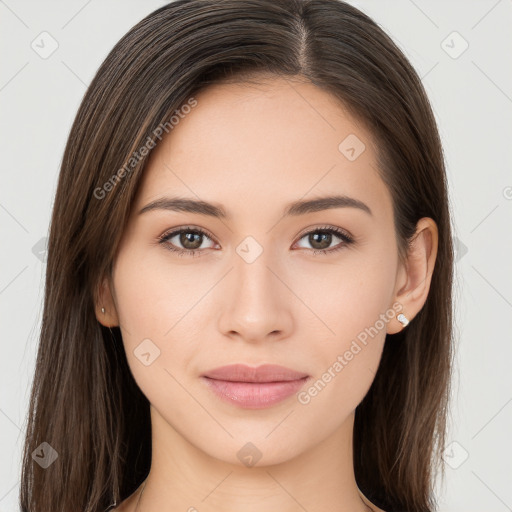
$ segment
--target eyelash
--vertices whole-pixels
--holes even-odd
[[[212,240],[214,239],[207,232],[200,228],[185,227],[169,232],[165,233],[158,238],[158,243],[163,244],[166,249],[170,251],[178,254],[178,256],[188,256],[197,257],[205,250],[197,249],[193,250],[187,249],[181,249],[174,247],[168,241],[178,234],[184,233],[191,233],[203,235]],[[299,239],[300,240],[306,236],[316,232],[333,234],[343,240],[334,248],[326,249],[309,249],[315,255],[325,255],[336,252],[343,249],[350,244],[354,243],[354,239],[344,231],[338,228],[328,226],[324,226],[304,233]]]

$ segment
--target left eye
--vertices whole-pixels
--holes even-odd
[[[320,229],[316,229],[305,234],[300,240],[301,240],[307,237],[307,241],[313,246],[313,253],[326,253],[341,249],[345,246],[350,244],[354,241],[348,234],[336,228],[322,228]],[[333,240],[333,237],[342,241],[334,248],[329,248]]]

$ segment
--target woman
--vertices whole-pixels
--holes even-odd
[[[113,507],[120,512],[254,510],[415,511],[435,511],[433,487],[443,448],[451,361],[452,240],[442,147],[429,103],[417,74],[388,36],[366,15],[339,0],[177,0],[148,15],[121,39],[100,67],[81,104],[65,150],[51,222],[43,322],[29,414],[20,498],[22,511],[103,511]]]

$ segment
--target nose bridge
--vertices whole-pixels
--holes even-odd
[[[272,261],[272,251],[265,249],[254,240],[247,239],[241,242],[232,258],[234,267],[222,301],[222,309],[219,327],[224,334],[233,336],[236,332],[242,339],[257,341],[265,338],[272,333],[283,336],[291,327],[292,318],[289,307],[291,303],[286,297],[285,287],[275,274],[279,274],[279,265]]]

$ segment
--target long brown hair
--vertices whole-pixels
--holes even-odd
[[[115,255],[148,155],[138,150],[151,140],[157,144],[162,125],[170,130],[170,120],[200,89],[227,79],[241,81],[260,76],[301,77],[333,95],[372,132],[378,144],[379,172],[392,193],[397,240],[401,253],[406,249],[420,217],[431,217],[437,223],[439,238],[437,259],[426,304],[405,330],[387,337],[380,366],[371,388],[356,410],[354,434],[354,468],[358,487],[373,503],[387,511],[425,512],[435,510],[434,481],[444,447],[452,358],[452,239],[443,153],[434,117],[419,77],[400,50],[375,22],[355,8],[339,0],[178,0],[160,8],[135,25],[115,46],[97,72],[79,108],[65,148],[51,220],[42,324],[27,424],[20,495],[22,512],[102,512],[129,496],[148,474],[151,460],[151,430],[148,401],[137,386],[129,370],[119,328],[107,329],[96,321],[94,305],[100,279],[110,274]],[[34,461],[33,452],[47,442],[59,456],[46,470]]]

